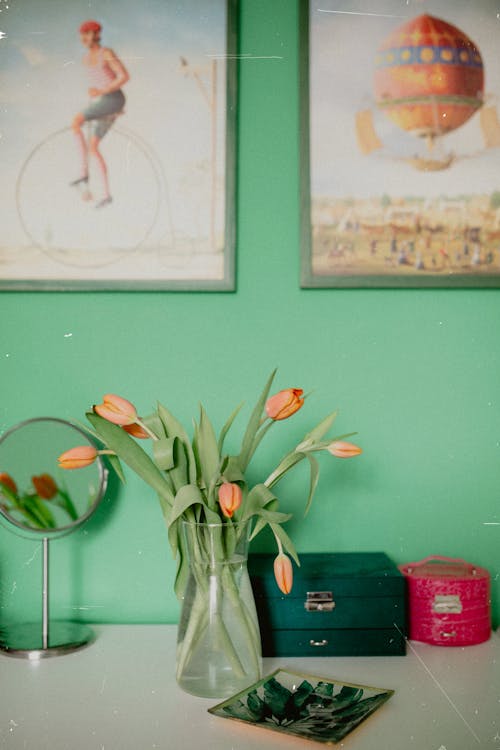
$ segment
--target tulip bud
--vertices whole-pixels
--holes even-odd
[[[340,441],[333,441],[326,449],[334,456],[341,458],[347,458],[354,457],[362,453],[362,449],[358,446],[354,444],[348,442]]]
[[[74,469],[83,468],[92,464],[98,456],[98,452],[96,448],[90,445],[86,446],[80,446],[70,449],[59,456],[58,460],[60,468],[67,469]]]
[[[139,439],[148,439],[151,437],[145,430],[141,425],[134,423],[133,424],[123,425],[123,430],[132,436]]]
[[[115,424],[123,426],[132,424],[136,422],[138,416],[135,406],[129,401],[114,394],[106,394],[103,398],[103,403],[94,406],[94,410],[98,415]]]
[[[277,584],[280,590],[286,595],[290,593],[293,583],[293,570],[291,561],[289,557],[283,553],[277,555],[274,561],[274,573]]]
[[[39,497],[43,499],[49,500],[55,496],[58,492],[58,488],[53,478],[48,474],[44,474],[37,476],[33,476],[31,479],[33,485]]]
[[[290,388],[279,392],[268,399],[265,407],[268,417],[276,421],[285,419],[292,415],[302,407],[305,399],[301,398],[304,390],[300,389]]]
[[[5,472],[0,472],[0,492],[2,485],[9,490],[14,494],[17,494],[18,490],[15,482],[9,474]]]
[[[236,510],[240,507],[242,500],[242,492],[240,486],[234,483],[226,482],[219,486],[218,494],[219,502],[223,515],[228,518],[231,518]]]

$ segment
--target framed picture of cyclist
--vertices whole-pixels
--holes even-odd
[[[60,0],[19,0],[2,6],[0,52],[3,73],[0,191],[3,197],[0,244],[0,289],[61,290],[234,290],[236,105],[236,28],[237,0],[141,0],[97,0],[90,6],[87,0],[66,0],[63,13]]]

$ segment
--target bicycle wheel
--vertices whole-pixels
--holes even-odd
[[[69,186],[77,173],[79,162],[72,128],[65,128],[48,136],[33,149],[22,166],[16,185],[16,201],[19,218],[24,231],[31,243],[53,259],[67,266],[86,267],[100,267],[118,262],[139,250],[150,236],[158,219],[162,193],[161,167],[143,141],[133,133],[114,127],[102,141],[101,150],[108,166],[108,173],[113,201],[102,208],[96,208],[96,202],[103,196],[97,167],[90,158],[89,182],[76,187]]]

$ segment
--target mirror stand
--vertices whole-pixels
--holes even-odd
[[[86,432],[67,421],[51,417],[41,417],[28,420],[12,427],[0,436],[0,522],[15,535],[42,543],[42,617],[34,622],[2,623],[0,617],[0,653],[32,659],[64,654],[81,648],[94,640],[94,632],[85,624],[65,621],[51,620],[49,614],[49,541],[70,534],[88,520],[96,510],[105,492],[108,473],[99,455],[94,461],[75,472],[61,476],[61,467],[57,465],[57,457],[77,442],[95,447]]]
[[[29,623],[0,626],[0,651],[7,655],[34,660],[68,653],[84,647],[94,640],[94,634],[91,628],[84,624],[64,621],[49,621],[49,538],[44,536],[42,540],[42,623]]]

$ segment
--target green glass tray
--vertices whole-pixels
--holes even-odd
[[[323,677],[292,672],[282,669],[278,669],[271,674],[250,686],[243,691],[209,709],[212,714],[325,744],[333,744],[341,741],[355,728],[381,706],[394,694],[394,690],[334,681]]]

